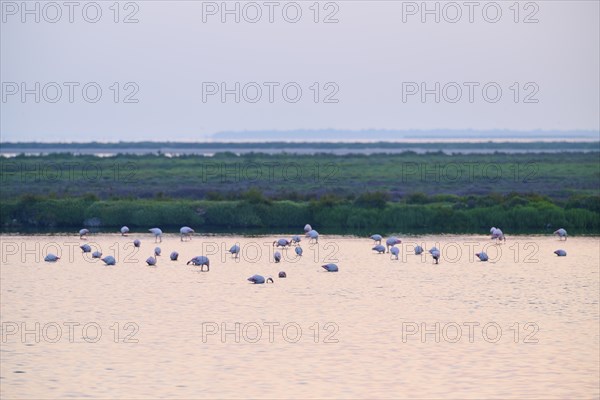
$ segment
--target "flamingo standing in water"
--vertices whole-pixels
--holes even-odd
[[[318,243],[319,233],[315,230],[309,230],[311,231],[307,232],[305,236],[310,238],[309,243],[311,243],[314,239],[315,243]]]
[[[383,238],[382,236],[378,234],[375,234],[369,237],[373,240],[374,240],[374,242],[380,245]]]
[[[377,252],[377,253],[381,254],[385,253],[386,249],[383,245],[380,244],[373,247],[372,250]]]
[[[209,259],[205,256],[197,256],[188,261],[186,265],[192,264],[196,266],[200,266],[201,267],[200,271],[203,271],[203,267],[206,266],[207,268],[207,273],[210,269],[209,264],[210,264]]]
[[[567,231],[563,228],[561,228],[557,230],[552,234],[560,236],[559,237],[559,240],[562,240],[563,237],[566,242],[567,238]]]
[[[240,251],[240,247],[238,244],[234,244],[229,250],[230,254],[235,258],[238,258]]]
[[[160,238],[160,242],[162,242],[162,230],[159,228],[152,228],[148,230],[155,236],[155,244]]]
[[[393,236],[386,240],[386,245],[388,253],[390,248],[390,247],[401,243],[401,240]]]
[[[431,248],[429,251],[435,261],[435,264],[439,264],[440,252],[438,248],[436,247]]]
[[[282,238],[278,240],[273,242],[273,247],[283,247],[283,248],[291,246],[291,241],[287,241],[289,240]]]
[[[181,241],[184,241],[184,237],[188,237],[190,241],[192,239],[192,235],[195,231],[191,228],[187,226],[183,226],[185,227],[180,228]]]
[[[502,241],[506,241],[506,239],[501,229],[494,227],[493,226],[490,230],[491,236],[492,234],[491,238],[494,240]]]

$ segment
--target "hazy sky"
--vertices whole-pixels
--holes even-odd
[[[545,130],[600,129],[599,1],[477,2],[426,2],[429,13],[424,13],[422,2],[383,1],[213,2],[189,1],[152,1],[120,2],[116,8],[113,1],[54,3],[27,1],[28,13],[22,2],[1,1],[1,73],[2,89],[0,125],[2,141],[173,140],[195,140],[215,132],[272,129],[484,129]],[[224,5],[233,13],[223,13]]]

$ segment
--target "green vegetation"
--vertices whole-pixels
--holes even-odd
[[[195,226],[234,230],[252,228],[296,230],[309,222],[322,231],[351,232],[487,232],[490,226],[499,225],[508,233],[544,232],[564,226],[571,233],[600,233],[600,165],[597,153],[450,155],[438,152],[421,155],[410,152],[401,154],[355,155],[336,156],[332,155],[249,154],[240,156],[229,153],[218,153],[214,157],[186,156],[171,158],[161,155],[122,155],[104,158],[58,154],[38,157],[24,156],[1,160],[0,227],[80,228],[86,220],[96,219],[102,228],[129,226],[133,228]]]

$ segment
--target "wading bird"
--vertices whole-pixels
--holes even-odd
[[[151,266],[155,266],[157,261],[156,258],[151,256],[152,257],[148,257],[146,260],[147,265]]]
[[[489,258],[488,255],[484,252],[474,254],[483,262],[488,261]]]
[[[390,248],[390,247],[401,243],[401,240],[397,238],[392,236],[386,240],[386,245],[388,253]]]
[[[45,256],[44,261],[49,262],[55,262],[61,258],[52,253],[50,253]]]
[[[291,240],[291,243],[295,245],[299,245],[299,244],[301,241],[301,237],[297,235],[294,235]]]
[[[102,254],[100,251],[94,251],[92,254],[92,258],[101,258]]]
[[[317,242],[318,244],[319,233],[315,230],[309,230],[311,231],[307,232],[305,236],[310,238],[309,243],[314,240],[316,244]]]
[[[160,256],[161,254],[161,248],[159,247],[155,247],[154,251],[154,255],[156,256]]]
[[[91,246],[88,244],[84,244],[80,246],[81,249],[83,253],[87,253],[91,252]]]
[[[295,253],[300,257],[301,257],[303,253],[303,249],[300,247],[296,247],[295,249]]]
[[[494,240],[502,241],[506,241],[506,239],[501,229],[493,227],[490,229],[491,237]]]
[[[373,240],[374,240],[375,243],[380,244],[383,238],[382,236],[378,234],[375,234],[369,237]]]
[[[306,233],[312,230],[312,228],[310,224],[306,224],[304,228],[304,232]]]
[[[238,258],[240,251],[240,247],[238,244],[234,244],[229,250],[229,251],[234,258]]]
[[[435,264],[439,264],[440,253],[439,249],[436,248],[438,247],[434,247],[428,251],[430,252],[430,253],[435,261]]]
[[[415,254],[415,255],[419,255],[423,253],[424,249],[419,245],[418,245],[414,248]]]
[[[559,240],[562,240],[563,237],[566,242],[567,238],[567,232],[564,228],[560,228],[554,232],[554,234],[559,236]]]
[[[127,236],[127,235],[129,232],[130,231],[128,227],[126,226],[122,226],[124,227],[121,227],[120,231],[122,236]]]
[[[106,265],[111,265],[111,266],[116,264],[116,261],[114,257],[112,256],[108,256],[102,259],[102,260],[105,264]]]
[[[386,249],[383,245],[380,244],[373,247],[372,250],[375,251],[380,254],[385,253]]]
[[[155,244],[160,238],[160,242],[162,242],[162,230],[158,228],[152,228],[148,230],[155,236]]]
[[[203,271],[203,267],[206,266],[207,268],[207,273],[210,269],[209,264],[209,259],[205,256],[197,256],[188,261],[186,265],[192,264],[196,266],[200,266],[202,268],[199,270]]]
[[[399,258],[399,249],[393,245],[390,249],[391,256],[392,260],[394,256],[397,261]]]
[[[276,263],[279,263],[281,260],[281,253],[277,251],[276,251],[273,256]]]
[[[192,235],[195,231],[191,228],[187,226],[183,226],[185,227],[180,228],[181,241],[184,241],[184,237],[188,237],[190,241],[192,239]]]
[[[284,238],[282,238],[275,241],[273,243],[273,247],[283,247],[283,248],[291,246],[291,242]]]
[[[335,264],[332,263],[328,264],[322,265],[322,269],[323,268],[328,272],[338,272],[338,266]]]
[[[560,249],[555,251],[554,250],[554,254],[555,254],[560,257],[566,256],[567,254],[565,250]]]
[[[287,276],[285,271],[280,271],[278,275],[279,278],[286,278]]]
[[[265,281],[265,278],[263,276],[256,274],[246,279],[249,281],[255,284],[264,284],[265,282],[268,283],[274,283],[273,279],[270,277],[268,277]]]
[[[170,254],[170,258],[172,261],[176,261],[178,259],[179,253],[175,251],[174,251]]]
[[[135,239],[133,242],[134,246],[137,248],[139,248],[141,244],[141,243],[139,239]]]
[[[89,233],[89,230],[84,228],[85,229],[81,229],[79,232],[80,239],[83,239],[83,236],[86,236],[86,239],[87,237],[86,235]]]

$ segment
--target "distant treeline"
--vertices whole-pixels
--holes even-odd
[[[85,224],[102,228],[127,225],[131,228],[176,227],[187,225],[194,227],[209,226],[229,229],[264,228],[295,231],[309,222],[324,233],[329,229],[349,233],[375,231],[384,234],[390,232],[415,233],[419,232],[476,233],[488,232],[490,226],[499,226],[508,233],[547,233],[562,226],[572,233],[600,234],[600,196],[572,196],[568,201],[555,202],[544,196],[509,194],[511,195],[463,196],[448,195],[428,196],[419,193],[409,196],[401,202],[390,202],[386,192],[371,192],[360,195],[352,201],[332,195],[323,196],[317,200],[299,202],[283,200],[273,201],[265,197],[259,189],[252,189],[240,194],[240,200],[232,201],[188,200],[184,199],[146,200],[101,200],[92,195],[74,198],[55,198],[27,195],[0,203],[0,221],[1,227],[79,228]]]
[[[600,151],[600,141],[545,141],[523,142],[508,141],[504,142],[440,142],[432,138],[429,142],[391,142],[387,141],[369,142],[296,142],[292,143],[283,141],[277,142],[160,142],[145,141],[139,142],[114,142],[106,143],[98,142],[76,143],[7,142],[0,144],[0,150],[9,151],[24,149],[33,150],[51,150],[55,152],[59,151],[65,153],[86,150],[90,151],[113,150],[123,153],[142,150],[153,150],[158,151],[162,149],[177,150],[199,149],[225,151],[229,148],[265,150],[270,149],[276,150],[281,148],[306,149],[317,149],[325,152],[337,149],[356,149],[358,153],[365,149],[418,149],[429,148],[433,151],[438,151],[443,149],[462,150],[484,149],[501,151],[509,149],[536,150],[534,151],[552,150],[559,151],[566,148],[571,150],[592,151]],[[418,133],[414,138],[419,138]]]

